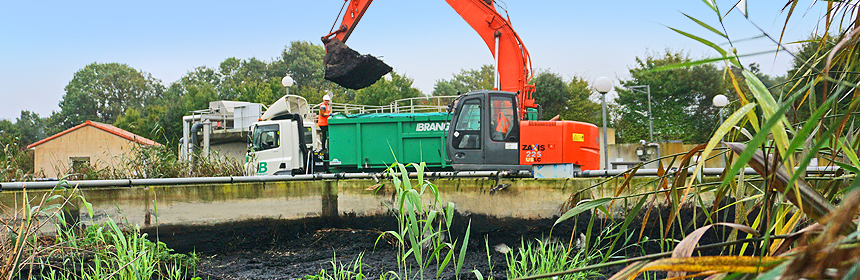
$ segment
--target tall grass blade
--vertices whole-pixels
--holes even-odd
[[[465,233],[464,240],[461,246],[460,251],[455,269],[455,274],[459,275],[460,272],[464,263],[466,253],[468,245],[471,229],[471,220],[470,220]]]
[[[801,197],[796,197],[795,192],[787,191],[786,187],[791,178],[784,169],[780,168],[775,171],[765,169],[765,166],[772,161],[770,156],[765,156],[761,151],[756,150],[748,163],[758,173],[763,176],[770,173],[774,176],[773,184],[768,186],[774,188],[786,195],[788,199],[805,213],[806,215],[814,220],[818,221],[836,208],[816,191],[809,186],[803,179],[797,179],[796,185]],[[745,144],[735,143],[728,143],[729,147],[738,154],[747,151]],[[842,230],[849,233],[856,229],[856,225],[851,224]]]
[[[592,200],[584,201],[576,205],[576,206],[569,210],[558,218],[553,225],[554,226],[581,213],[595,208],[604,205],[608,202],[614,199],[610,197],[606,197]]]

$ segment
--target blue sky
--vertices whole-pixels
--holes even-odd
[[[217,67],[227,57],[250,58],[272,61],[292,41],[301,40],[319,44],[319,38],[328,33],[344,1],[339,0],[287,1],[85,1],[6,1],[0,11],[0,118],[14,120],[23,109],[33,111],[44,117],[55,111],[67,85],[76,71],[91,63],[119,62],[149,73],[167,86],[197,66]],[[629,79],[628,69],[635,66],[635,57],[667,48],[686,51],[694,58],[713,57],[717,52],[666,27],[674,27],[720,43],[725,42],[686,18],[682,12],[718,27],[716,15],[702,1],[688,0],[641,1],[592,1],[506,0],[505,4],[513,25],[530,52],[534,68],[553,71],[567,78],[578,76],[592,81],[601,75],[616,79]],[[472,69],[494,62],[490,52],[477,35],[444,1],[377,0],[371,6],[348,41],[348,45],[359,52],[379,56],[398,72],[414,79],[416,87],[428,94],[437,80],[447,79],[462,69]],[[774,36],[778,36],[786,17],[780,10],[785,1],[749,1],[750,20]],[[785,41],[789,42],[806,39],[814,30],[823,5],[808,7],[811,2],[803,2],[796,13],[806,14],[804,19],[796,18],[789,23]],[[758,62],[766,74],[782,75],[792,62],[788,55],[767,54],[743,59],[744,64]],[[749,38],[761,33],[739,13],[733,12],[726,17],[726,29],[733,40]],[[740,54],[774,50],[774,43],[762,38],[735,44]],[[717,1],[724,13],[737,1]]]

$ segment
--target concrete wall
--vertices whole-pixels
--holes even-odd
[[[111,219],[143,226],[164,225],[204,225],[261,218],[286,219],[341,215],[369,216],[388,213],[388,205],[392,205],[394,188],[390,181],[378,184],[372,180],[332,180],[328,181],[304,181],[228,184],[138,187],[132,188],[88,189],[79,191],[93,207],[94,217],[90,219],[85,210],[81,210],[81,220],[88,223],[98,223]],[[442,204],[453,202],[458,212],[465,214],[478,214],[502,218],[509,217],[529,219],[550,218],[560,214],[565,206],[574,205],[582,199],[614,196],[623,179],[614,179],[593,188],[589,188],[606,178],[577,178],[573,179],[528,179],[502,180],[508,187],[498,191],[491,190],[499,184],[495,180],[477,179],[439,179],[431,181],[438,187]],[[652,191],[656,186],[653,178],[636,178],[619,196]],[[23,204],[23,193],[18,191],[0,191],[0,204],[13,208]],[[44,191],[32,191],[28,193],[33,205],[37,203]],[[626,203],[622,200],[615,205],[636,205],[635,196]],[[0,216],[9,215],[8,208],[0,208]],[[662,203],[666,196],[657,196],[657,203]],[[425,194],[424,199],[429,202],[432,197]]]
[[[638,143],[628,143],[626,144],[610,144],[608,148],[610,163],[621,162],[640,162],[636,152],[637,148],[643,146]],[[676,154],[680,154],[672,165],[672,167],[679,167],[682,155],[685,154],[697,146],[697,144],[684,144],[680,142],[663,142],[658,144],[660,148],[660,156],[666,156]],[[724,167],[724,162],[721,156],[705,161],[705,167]],[[662,159],[664,167],[668,168],[670,163],[672,162],[672,158]],[[643,168],[658,168],[658,162],[653,162],[644,166]],[[648,160],[657,159],[656,149],[653,149],[654,153],[649,156]],[[626,169],[623,165],[615,169]]]
[[[132,150],[133,146],[137,144],[121,137],[91,126],[84,126],[35,147],[34,156],[34,168],[38,173],[41,169],[47,177],[58,177],[63,175],[70,169],[71,158],[84,157],[89,157],[91,164],[101,168],[109,166],[114,167],[118,165],[126,153]]]

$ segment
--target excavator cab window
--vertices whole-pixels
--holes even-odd
[[[481,104],[480,99],[474,98],[465,101],[461,109],[455,128],[453,143],[454,147],[461,149],[481,149],[481,142],[480,138],[481,134]]]
[[[505,96],[491,95],[490,99],[491,111],[491,140],[496,141],[515,141],[518,139],[508,139],[516,134],[511,133],[517,127],[515,115],[514,117],[513,97]]]

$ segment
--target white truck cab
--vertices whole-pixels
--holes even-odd
[[[314,162],[314,151],[321,147],[317,133],[319,129],[314,122],[314,118],[306,99],[300,96],[292,95],[285,95],[270,106],[251,128],[250,143],[246,160],[246,175],[269,175],[292,174],[304,174],[312,171]]]

